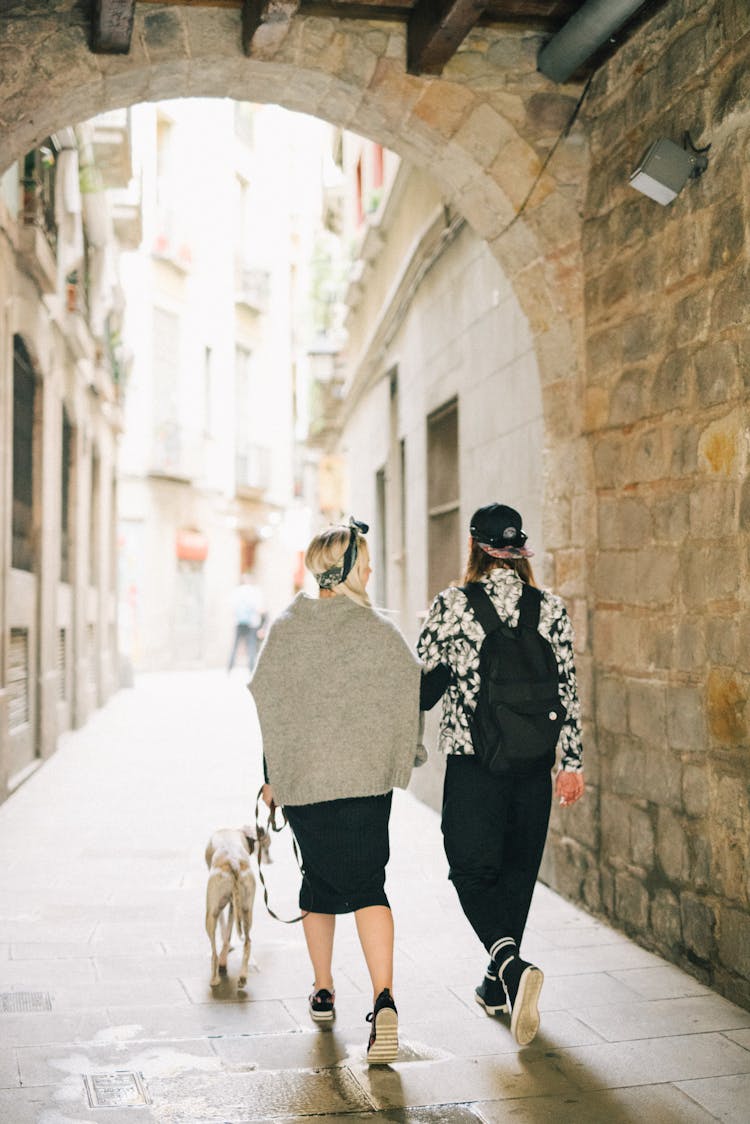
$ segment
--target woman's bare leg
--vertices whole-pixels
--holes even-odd
[[[324,988],[333,992],[332,965],[332,960],[335,926],[335,914],[308,913],[303,916],[303,926],[309,955],[314,971],[315,979],[314,983],[315,991]]]
[[[363,908],[354,913],[359,938],[373,986],[374,1000],[385,987],[392,992],[393,982],[393,960],[394,928],[391,910],[387,906],[377,905]]]

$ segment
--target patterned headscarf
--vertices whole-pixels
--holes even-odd
[[[331,589],[345,581],[355,564],[358,556],[358,537],[368,532],[370,526],[351,517],[346,527],[350,533],[350,541],[340,562],[329,568],[321,574],[315,575],[318,586],[322,589]]]

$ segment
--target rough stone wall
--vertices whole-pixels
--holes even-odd
[[[750,11],[742,0],[680,0],[665,9],[595,77],[588,104],[592,163],[583,229],[587,364],[584,408],[595,471],[596,552],[590,568],[596,735],[587,752],[587,774],[595,787],[581,817],[555,817],[555,843],[545,867],[549,880],[741,1002],[750,1003],[750,819],[748,754],[750,750],[750,482],[747,478],[750,366]],[[652,140],[662,136],[678,141],[688,128],[696,145],[711,144],[708,171],[665,208],[629,188],[627,178]]]

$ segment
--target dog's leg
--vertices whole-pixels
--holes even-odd
[[[238,985],[239,989],[246,986],[251,946],[251,933],[255,884],[252,874],[248,871],[240,892],[240,900],[238,904],[241,908],[242,928],[244,932],[244,940],[243,955]]]
[[[211,986],[216,986],[220,983],[219,976],[219,966],[217,954],[215,938],[216,928],[216,916],[214,912],[207,910],[206,919],[206,929],[210,942],[212,955]]]
[[[233,922],[233,904],[231,898],[228,907],[222,913],[221,921],[223,942],[221,951],[219,955],[219,971],[221,975],[227,975],[227,963],[230,946]]]

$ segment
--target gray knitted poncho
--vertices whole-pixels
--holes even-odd
[[[348,797],[378,795],[408,784],[418,742],[420,664],[397,628],[377,611],[359,606],[345,595],[319,599],[301,593],[273,623],[261,650],[249,687],[257,706],[269,779],[277,804],[301,805]]]

